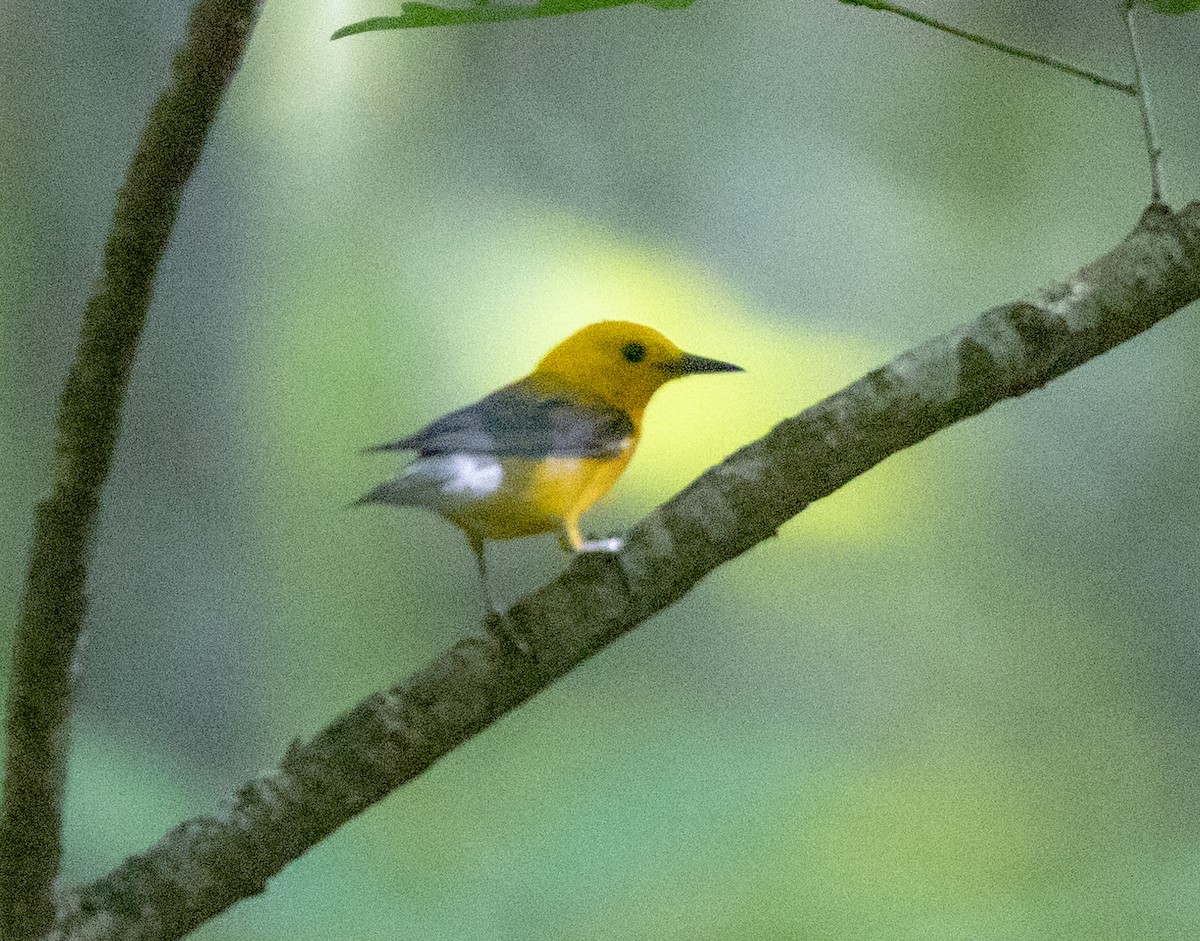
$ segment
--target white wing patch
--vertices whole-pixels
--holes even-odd
[[[504,471],[498,460],[487,455],[458,453],[424,457],[417,460],[404,469],[402,478],[412,478],[436,485],[444,496],[469,499],[479,499],[495,493],[503,483]]]

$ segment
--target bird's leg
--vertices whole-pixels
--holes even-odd
[[[492,601],[488,587],[484,549],[484,539],[468,531],[467,538],[476,559],[484,603],[489,619],[494,616],[499,618],[499,613]]]
[[[624,545],[624,539],[616,536],[597,540],[584,540],[580,532],[578,517],[570,517],[563,520],[563,533],[565,537],[565,542],[574,552],[601,552],[614,553],[620,551]]]
[[[485,607],[484,627],[487,632],[499,640],[512,646],[520,653],[527,656],[532,656],[532,649],[528,641],[512,632],[505,617],[492,602],[487,582],[484,539],[468,531],[467,538],[476,559]]]

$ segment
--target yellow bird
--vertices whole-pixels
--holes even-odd
[[[734,364],[685,353],[655,329],[627,321],[603,321],[583,328],[552,349],[527,376],[434,421],[409,436],[369,449],[373,451],[416,451],[417,458],[357,502],[423,507],[441,514],[463,530],[476,557],[486,605],[494,611],[487,588],[484,540],[504,540],[559,530],[566,545],[577,552],[620,550],[621,539],[583,540],[579,526],[580,515],[609,491],[630,461],[638,442],[644,410],[655,391],[669,380],[688,374],[742,371]]]

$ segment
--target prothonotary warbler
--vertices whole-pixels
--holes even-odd
[[[357,502],[424,507],[441,514],[464,530],[477,561],[487,608],[494,611],[487,588],[483,540],[503,540],[559,530],[568,546],[578,552],[619,550],[621,539],[585,541],[580,532],[580,515],[609,491],[629,463],[639,439],[644,410],[655,391],[667,381],[687,374],[742,371],[734,364],[685,353],[656,330],[632,322],[606,321],[586,326],[550,350],[529,375],[436,420],[412,434],[370,451],[416,451],[417,458]]]

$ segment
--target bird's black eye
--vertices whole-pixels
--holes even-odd
[[[625,345],[622,349],[622,355],[625,360],[631,363],[640,363],[645,359],[646,353],[646,348],[643,344],[636,342],[632,342]]]

